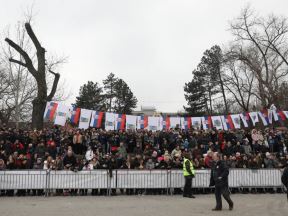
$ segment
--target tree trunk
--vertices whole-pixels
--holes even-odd
[[[224,86],[220,70],[220,66],[218,64],[218,72],[220,85],[221,87],[221,91],[222,93],[225,106],[225,111],[227,115],[228,113],[228,107],[225,93]]]
[[[36,129],[38,130],[43,128],[43,117],[46,106],[46,101],[44,100],[40,100],[36,98],[36,99],[33,100],[33,104],[32,119],[32,129]]]
[[[212,98],[211,89],[208,90],[209,94],[209,99],[210,111],[210,115],[212,115]]]
[[[22,66],[27,68],[32,75],[35,79],[37,83],[37,90],[38,88],[37,97],[33,100],[32,123],[32,129],[43,129],[43,116],[45,111],[46,103],[47,101],[51,101],[55,94],[60,76],[59,74],[49,70],[49,72],[55,76],[50,94],[48,96],[47,93],[46,70],[46,66],[45,49],[41,45],[38,39],[34,33],[29,23],[25,23],[25,26],[27,33],[32,41],[36,49],[38,68],[35,68],[31,59],[27,52],[23,50],[20,46],[8,38],[4,40],[19,53],[22,57],[25,62],[24,62],[10,58],[9,60]]]

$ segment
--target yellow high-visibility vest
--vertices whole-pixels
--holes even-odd
[[[183,167],[183,175],[186,176],[190,176],[191,175],[187,170],[185,165],[187,160],[188,162],[189,160],[190,165],[190,169],[193,175],[195,175],[195,172],[193,164],[189,159],[184,158]]]

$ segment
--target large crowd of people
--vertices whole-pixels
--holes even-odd
[[[182,169],[183,152],[191,153],[195,169],[211,168],[211,153],[217,151],[222,153],[230,168],[249,168],[253,169],[262,168],[283,168],[286,164],[288,160],[288,132],[271,128],[263,130],[251,129],[253,130],[236,130],[224,131],[210,130],[206,131],[200,130],[189,130],[173,129],[166,131],[159,131],[155,132],[143,130],[133,131],[107,131],[92,128],[85,130],[61,128],[56,126],[52,128],[48,128],[38,131],[18,130],[2,126],[0,129],[0,170],[8,169],[44,169],[63,170],[67,169],[72,170],[113,169]]]
[[[154,132],[145,130],[129,131],[106,131],[102,129],[91,128],[86,130],[82,130],[75,128],[52,127],[41,130],[20,130],[0,126],[0,170],[46,169],[57,170],[71,170],[75,171],[99,169],[136,169],[140,170],[149,169],[182,169],[183,165],[183,152],[191,153],[195,169],[202,169],[211,168],[212,162],[212,155],[215,151],[222,153],[225,161],[230,168],[247,168],[251,169],[268,168],[282,168],[286,166],[288,162],[288,131],[272,128],[268,128],[261,130],[256,129],[242,130],[218,131],[216,129],[206,130],[188,130],[174,129]]]

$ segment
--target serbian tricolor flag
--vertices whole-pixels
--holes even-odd
[[[168,116],[163,116],[162,119],[162,126],[163,130],[167,130],[170,129],[170,117]]]
[[[206,130],[207,129],[211,129],[212,127],[212,123],[211,116],[203,116],[205,117],[201,117],[203,129]]]
[[[53,121],[55,116],[58,105],[58,103],[54,102],[47,102],[46,107],[45,114],[44,118],[49,120],[52,121]]]
[[[285,116],[288,120],[288,111],[282,111],[282,112]]]
[[[220,115],[223,126],[224,131],[225,130],[234,129],[234,125],[230,115],[223,115],[225,116],[221,116]]]
[[[246,127],[246,128],[250,126],[248,125],[249,119],[249,114],[247,113],[240,113],[239,115],[243,123],[244,127]]]
[[[140,115],[142,116],[137,116],[137,129],[146,129],[148,126],[148,116]]]
[[[79,108],[73,107],[71,118],[71,123],[72,123],[76,125],[78,124],[80,116],[81,109]]]
[[[269,122],[268,113],[268,111],[266,110],[261,111],[263,112],[258,112],[258,114],[262,121],[264,126],[267,126]]]
[[[278,110],[277,113],[280,120],[285,121],[286,120],[286,116],[282,110]]]
[[[182,129],[188,130],[191,129],[191,117],[182,117],[181,120],[181,125]]]
[[[92,114],[90,125],[90,127],[99,128],[101,128],[103,118],[104,114],[104,112],[93,111]]]
[[[116,125],[115,123],[116,127],[115,130],[124,130],[126,128],[126,124],[125,119],[126,121],[126,115],[124,114],[115,114],[115,119],[116,123],[115,121]]]
[[[276,109],[272,109],[272,114],[274,118],[275,121],[279,121],[279,117]]]
[[[261,110],[263,111],[261,112],[267,123],[267,126],[269,122],[270,124],[273,122],[270,123],[268,111],[267,109],[263,109],[265,110]],[[260,111],[259,114],[260,116]]]

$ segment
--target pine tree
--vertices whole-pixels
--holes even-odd
[[[105,91],[105,96],[107,109],[110,113],[112,110],[113,105],[114,101],[113,100],[115,99],[116,95],[115,86],[118,80],[119,79],[115,77],[115,74],[111,73],[110,73],[105,80],[103,80],[104,89]]]
[[[223,56],[221,48],[217,45],[214,45],[214,46],[204,52],[203,56],[199,65],[198,66],[202,72],[206,74],[206,86],[210,96],[209,97],[209,101],[211,113],[212,113],[212,96],[220,92],[222,93],[226,113],[228,113],[228,107],[226,99],[226,97],[222,75],[221,67],[223,60]]]
[[[185,83],[184,89],[185,93],[184,95],[188,105],[186,108],[184,105],[184,109],[191,115],[197,116],[198,115],[202,115],[206,113],[207,107],[207,93],[204,83],[205,85],[205,76],[201,76],[201,75],[205,75],[200,72],[196,70],[192,71],[193,77],[192,81]]]
[[[82,108],[100,111],[106,111],[105,106],[105,98],[103,94],[103,90],[96,81],[96,83],[95,83],[91,81],[87,81],[89,82],[80,87],[79,95],[80,96],[76,97],[76,103],[75,105],[80,108]]]
[[[125,81],[121,79],[118,79],[116,83],[115,88],[116,95],[115,100],[114,111],[120,113],[129,114],[131,113],[133,108],[136,108],[137,103],[137,99],[133,94],[131,90]]]

